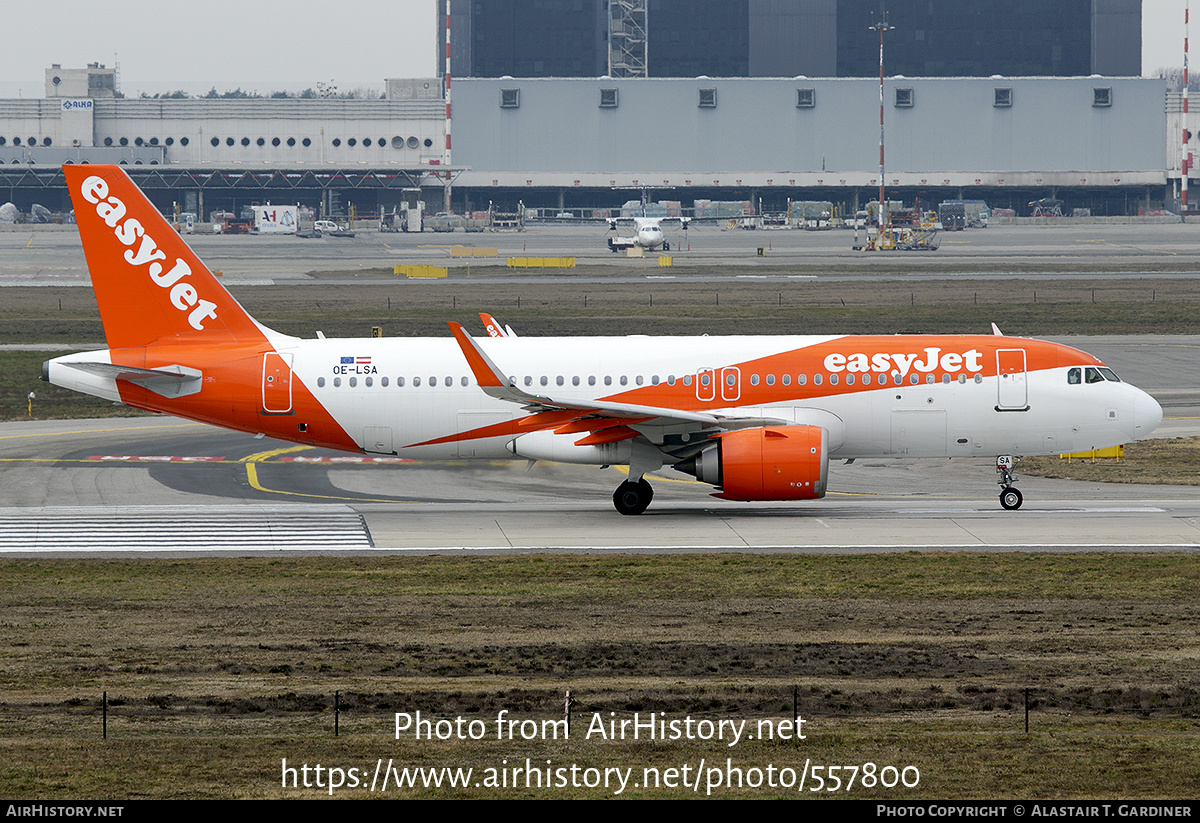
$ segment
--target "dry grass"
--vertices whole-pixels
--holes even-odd
[[[922,786],[905,792],[855,791],[852,796],[1190,797],[1200,768],[1193,741],[1200,704],[1200,605],[1195,594],[1200,573],[1189,555],[912,555],[859,557],[743,556],[215,559],[134,561],[7,561],[0,564],[0,683],[0,795],[11,797],[294,797],[280,787],[280,759],[364,767],[382,756],[402,765],[496,766],[503,758],[635,767],[732,760],[738,765],[866,762],[918,765]],[[594,711],[626,719],[636,712],[735,720],[790,717],[794,687],[807,725],[807,741],[745,743],[553,741],[395,741],[392,713],[418,711],[434,717],[557,719],[568,688],[575,697],[576,736]],[[99,741],[100,694],[110,696],[109,741]],[[1022,734],[1023,691],[1033,699],[1032,734]],[[334,691],[340,692],[342,738],[332,739]],[[603,796],[603,791],[555,791],[535,795]]]
[[[1124,459],[1064,459],[1057,457],[1027,457],[1020,464],[1018,472],[1043,477],[1121,483],[1200,485],[1200,437],[1182,437],[1180,438],[1148,440],[1127,444]]]
[[[1097,281],[1081,280],[957,279],[892,282],[824,278],[815,282],[782,277],[728,282],[694,282],[681,272],[674,281],[533,283],[461,276],[442,281],[365,283],[345,282],[299,286],[232,287],[235,296],[256,318],[279,331],[311,338],[317,328],[332,336],[368,336],[372,326],[381,325],[389,336],[447,336],[446,320],[456,320],[478,330],[478,311],[488,311],[526,335],[682,334],[763,333],[987,333],[993,321],[1008,333],[1024,335],[1110,333],[1193,333],[1200,329],[1200,280],[1135,277]],[[0,342],[99,343],[104,338],[90,289],[7,288],[0,312]]]

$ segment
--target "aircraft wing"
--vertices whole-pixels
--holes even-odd
[[[704,426],[726,430],[787,424],[783,418],[741,417],[658,407],[600,401],[570,401],[527,392],[514,385],[469,335],[459,323],[449,322],[450,328],[460,346],[480,388],[490,396],[520,405],[529,412],[571,412],[575,414],[563,414],[563,424],[579,420],[575,425],[580,431],[604,429],[617,425],[624,426],[656,420],[671,422],[697,423]],[[595,423],[594,428],[584,421]]]

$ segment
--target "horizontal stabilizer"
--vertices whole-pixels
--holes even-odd
[[[124,366],[102,362],[75,361],[77,362],[63,362],[62,365],[102,377],[139,383],[148,390],[165,397],[172,398],[194,394],[200,392],[202,381],[202,371],[179,365],[172,365],[151,369]]]

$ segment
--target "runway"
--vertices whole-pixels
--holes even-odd
[[[656,500],[644,515],[624,518],[613,511],[610,495],[623,478],[618,470],[546,464],[419,463],[342,454],[265,441],[167,417],[0,423],[0,551],[12,553],[126,552],[285,552],[754,551],[861,552],[948,550],[993,551],[1193,551],[1200,547],[1200,490],[1190,487],[1146,487],[1021,478],[1026,505],[1016,513],[1000,510],[993,466],[986,460],[868,460],[830,466],[830,495],[808,503],[741,504],[712,499],[710,487],[669,471],[653,482]],[[950,235],[934,256],[896,254],[866,258],[849,250],[853,232],[743,231],[698,226],[676,259],[709,264],[715,281],[757,276],[754,267],[784,262],[829,264],[830,276],[887,279],[953,277],[958,264],[973,277],[1005,277],[1003,273],[978,274],[979,263],[1012,264],[1022,277],[1069,277],[1072,264],[1102,279],[1105,266],[1152,268],[1159,259],[1200,263],[1200,225],[1092,226],[999,227]],[[189,238],[200,255],[230,283],[322,283],[310,272],[388,266],[395,262],[466,263],[449,257],[449,244],[495,245],[501,258],[509,254],[577,255],[582,262],[607,264],[613,273],[597,276],[632,279],[673,276],[608,252],[597,226],[542,226],[518,234],[387,235],[366,231],[353,240],[200,236]],[[1127,380],[1151,392],[1164,407],[1167,417],[1157,436],[1200,435],[1200,377],[1194,368],[1200,335],[1054,338],[1097,355]],[[69,232],[0,233],[0,285],[89,286],[78,236]],[[912,261],[952,263],[946,273],[906,272]],[[498,267],[471,273],[480,283],[511,273]],[[867,260],[869,270],[838,274],[838,267]],[[1060,267],[1056,272],[1036,273],[1044,262]],[[1195,277],[1190,270],[1164,276]]]
[[[652,480],[657,496],[647,513],[624,518],[612,509],[610,496],[624,475],[618,470],[539,463],[527,471],[524,462],[424,462],[347,454],[270,441],[162,416],[97,420],[0,423],[0,550],[12,555],[54,553],[329,552],[684,552],[711,551],[798,552],[1009,551],[1200,551],[1200,488],[1177,486],[1144,486],[1021,478],[1026,505],[1016,513],[1001,510],[991,460],[860,460],[851,465],[831,463],[829,495],[823,500],[797,503],[734,503],[709,497],[710,487],[668,470]],[[1160,394],[1168,416],[1156,436],[1200,435],[1200,378],[1191,367],[1200,336],[1062,338],[1101,357],[1129,381]]]

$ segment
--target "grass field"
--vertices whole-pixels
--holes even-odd
[[[921,782],[910,788],[855,787],[850,797],[1194,798],[1200,767],[1194,739],[1200,719],[1200,573],[1191,555],[907,555],[895,556],[617,556],[0,561],[0,608],[6,641],[0,648],[0,797],[284,797],[322,794],[281,788],[281,761],[373,769],[378,757],[402,766],[496,768],[505,761],[642,769],[724,764],[747,768],[871,764],[917,767]],[[666,741],[586,739],[593,717],[622,720],[656,711],[681,720],[777,721],[790,718],[795,689],[805,740]],[[559,720],[567,689],[575,699],[570,740],[421,740],[395,735],[394,713],[421,711],[426,718],[481,720],[492,730],[502,709],[517,720]],[[527,789],[407,790],[389,796],[608,796],[604,789]],[[722,787],[717,796],[793,796],[796,791]],[[628,790],[632,796],[689,796],[690,789]],[[108,740],[101,740],[100,697],[108,690]],[[334,691],[340,692],[340,738],[333,738]],[[1030,733],[1024,733],[1024,689],[1030,689]]]
[[[445,336],[447,320],[457,320],[479,330],[478,311],[488,311],[526,335],[684,334],[775,333],[891,334],[896,333],[989,333],[993,321],[1007,333],[1029,336],[1108,333],[1194,333],[1200,330],[1200,280],[1136,276],[1098,281],[1086,280],[957,279],[892,282],[823,278],[819,281],[788,279],[786,269],[778,277],[717,283],[690,281],[684,272],[669,281],[556,282],[552,286],[461,276],[442,281],[357,282],[342,279],[302,286],[233,286],[233,294],[258,320],[282,332],[311,338],[319,328],[329,336],[368,336],[372,326],[381,325],[388,336]],[[104,337],[90,289],[6,288],[0,315],[0,343],[101,343]]]
[[[1027,457],[1021,461],[1017,472],[1044,477],[1119,483],[1169,484],[1178,485],[1200,485],[1200,438],[1194,437],[1148,440],[1127,444],[1124,459],[1063,459],[1059,457]]]

